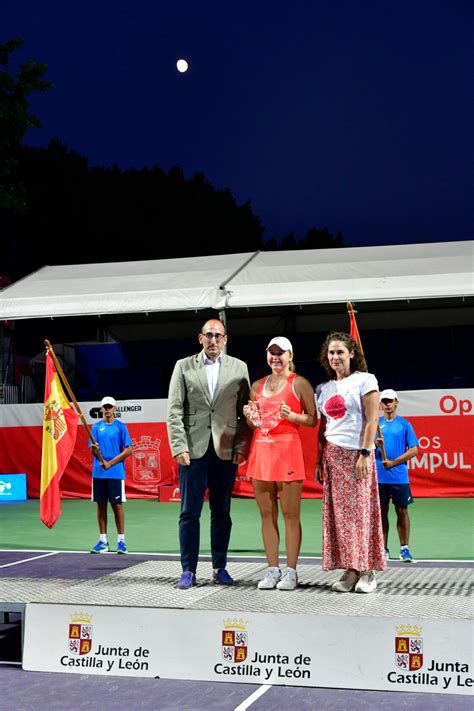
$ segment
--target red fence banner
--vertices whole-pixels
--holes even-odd
[[[398,391],[399,401],[398,414],[411,422],[419,441],[419,454],[408,462],[413,497],[469,497],[473,495],[473,457],[474,389],[439,390]],[[126,493],[128,498],[158,498],[158,487],[162,492],[160,500],[178,501],[179,497],[175,491],[177,484],[177,466],[172,457],[167,437],[166,420],[167,400],[118,401],[117,415],[126,423],[133,441],[133,455],[126,460]],[[40,498],[40,484],[43,407],[42,403],[31,405],[0,405],[0,482],[2,474],[27,472],[28,498]],[[91,454],[84,425],[79,423],[75,448],[61,479],[62,498],[91,498]],[[306,478],[303,488],[303,498],[321,498],[323,487],[314,481],[317,429],[300,428],[306,467]],[[246,462],[238,468],[233,495],[248,497],[254,496]],[[101,415],[98,403],[87,402],[80,405],[87,422],[93,425]],[[173,491],[164,490],[168,485]]]

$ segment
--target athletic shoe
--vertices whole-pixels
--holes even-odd
[[[400,560],[407,563],[411,563],[415,561],[414,560],[410,552],[408,545],[407,545],[400,547],[400,557],[399,555]]]
[[[90,553],[96,554],[98,553],[102,553],[109,552],[109,546],[108,542],[104,542],[100,540],[99,540],[97,544],[92,548],[91,547]]]
[[[291,568],[286,568],[282,576],[280,581],[276,585],[277,589],[282,590],[293,590],[297,587],[298,583],[298,578],[296,570]]]
[[[332,590],[343,593],[350,592],[353,590],[359,578],[359,574],[352,570],[346,570],[343,574],[341,578],[332,585]]]
[[[388,561],[390,556],[389,551],[390,550],[386,547],[384,548],[385,560]]]
[[[177,584],[178,589],[188,589],[196,585],[196,575],[189,571],[184,571],[181,575],[180,579]]]
[[[125,541],[122,541],[122,540],[117,543],[117,553],[120,554],[125,554],[129,551],[127,551],[127,547]]]
[[[373,571],[366,571],[365,573],[361,574],[355,586],[355,593],[371,593],[376,589],[377,585],[375,575]]]
[[[234,582],[233,578],[229,574],[226,569],[220,569],[216,571],[213,571],[213,575],[212,577],[213,583],[217,584],[226,585],[232,585]]]
[[[266,569],[264,578],[258,583],[257,587],[264,590],[273,589],[277,586],[278,581],[280,581],[281,577],[281,572],[279,568],[275,567],[270,567]]]

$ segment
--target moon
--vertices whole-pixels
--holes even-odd
[[[176,66],[179,72],[182,73],[186,72],[188,69],[188,62],[184,59],[179,59],[176,64]]]

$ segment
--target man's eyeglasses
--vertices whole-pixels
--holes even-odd
[[[217,333],[208,332],[200,334],[203,335],[208,341],[212,341],[214,337],[217,343],[221,341],[222,339],[226,337],[225,334]]]
[[[392,399],[387,399],[385,398],[381,400],[382,403],[386,405],[390,404],[391,403],[395,401]]]
[[[106,410],[114,408],[113,407],[113,406],[109,404],[105,404],[104,406],[103,404],[103,409],[107,409]]]

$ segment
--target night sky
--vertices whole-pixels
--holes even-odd
[[[89,158],[91,165],[133,167],[181,165],[187,179],[199,170],[218,189],[229,188],[239,204],[249,201],[265,227],[264,239],[279,238],[291,231],[301,238],[311,226],[342,233],[346,244],[361,245],[473,239],[474,214],[473,185],[474,131],[473,71],[474,3],[470,0],[418,0],[401,3],[383,0],[291,0],[216,1],[162,0],[81,0],[80,4],[54,0],[7,0],[1,11],[0,41],[22,36],[26,43],[15,55],[20,62],[30,58],[48,63],[47,77],[56,88],[32,99],[32,110],[43,121],[43,129],[29,131],[25,143],[39,146],[56,137]],[[189,61],[189,72],[180,75],[175,66],[180,57]]]

